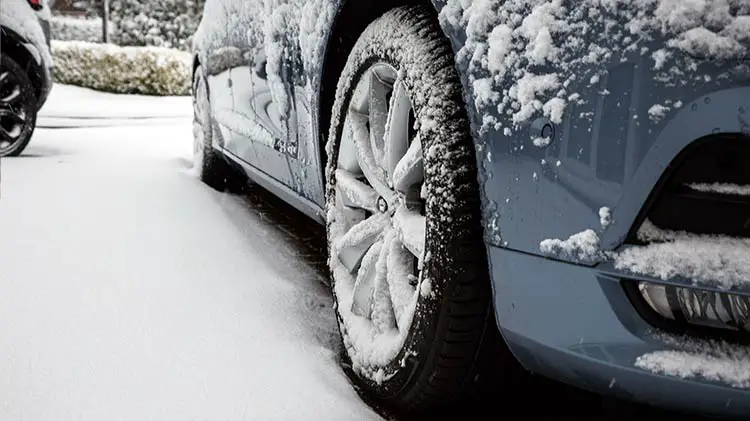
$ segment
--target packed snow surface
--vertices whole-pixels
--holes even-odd
[[[2,194],[0,204],[0,388],[3,392],[0,419],[9,420],[273,420],[372,420],[381,419],[361,402],[337,364],[337,329],[329,290],[320,284],[322,276],[308,264],[303,250],[267,211],[243,198],[215,192],[202,184],[191,174],[192,138],[190,116],[179,122],[160,125],[52,130],[38,129],[23,157],[2,161]],[[101,108],[133,107],[134,99],[102,94]],[[172,100],[149,98],[147,102],[170,106]],[[53,96],[74,90],[53,91]]]

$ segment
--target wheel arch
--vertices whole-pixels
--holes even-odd
[[[40,99],[44,91],[44,71],[42,68],[42,64],[38,63],[33,54],[23,45],[26,43],[22,37],[12,30],[4,26],[0,28],[0,51],[9,57],[25,70],[31,81],[34,87],[36,97]]]
[[[325,170],[327,163],[327,156],[325,150],[325,146],[331,119],[331,113],[334,102],[338,79],[357,40],[367,27],[371,23],[387,11],[397,7],[417,5],[433,6],[438,13],[445,3],[443,0],[342,0],[338,12],[332,23],[323,56],[323,65],[321,69],[320,85],[317,111],[318,131],[316,135],[319,147],[321,167],[321,176],[325,179]],[[455,53],[456,43],[450,42]]]

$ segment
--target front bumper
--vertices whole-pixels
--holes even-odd
[[[489,256],[492,269],[495,307],[498,325],[511,350],[522,365],[531,371],[591,391],[682,411],[745,418],[750,414],[750,390],[696,378],[686,379],[657,374],[635,367],[636,359],[644,354],[674,349],[654,335],[654,330],[636,311],[626,295],[618,279],[596,269],[552,260],[491,246]]]

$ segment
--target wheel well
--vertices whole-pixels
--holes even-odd
[[[325,55],[321,83],[318,123],[321,167],[324,175],[327,162],[325,148],[339,76],[343,70],[349,55],[359,37],[367,27],[371,23],[387,11],[397,7],[413,5],[426,5],[432,7],[432,3],[428,0],[350,0],[344,2],[331,30]]]
[[[200,62],[198,55],[197,54],[194,56],[192,70],[191,76],[195,77],[194,76],[196,70],[201,63]]]
[[[42,83],[43,73],[29,50],[23,46],[20,36],[4,27],[0,29],[1,34],[0,39],[0,50],[2,54],[8,56],[26,71],[35,89],[35,94],[38,99],[42,92]]]

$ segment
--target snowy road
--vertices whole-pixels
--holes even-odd
[[[190,175],[191,127],[188,117],[158,125],[97,128],[39,129],[23,157],[3,160],[0,215],[0,420],[302,420],[363,420],[379,418],[352,390],[336,362],[335,322],[327,289],[319,282],[324,273],[306,255],[316,240],[291,237],[273,217],[254,205],[252,196],[244,198],[215,193]]]

